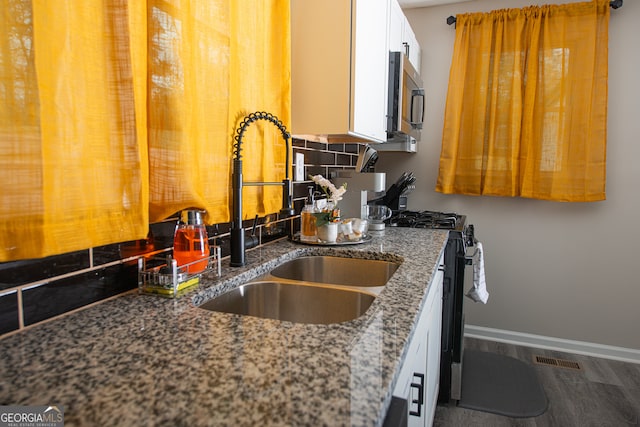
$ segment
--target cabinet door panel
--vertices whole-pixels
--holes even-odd
[[[408,426],[432,426],[437,400],[440,368],[441,328],[443,285],[443,255],[438,262],[438,269],[430,284],[429,289],[403,363],[393,395],[408,400]]]
[[[398,0],[391,0],[389,22],[389,50],[392,52],[404,51],[403,43],[404,31],[404,27],[406,19],[405,15],[397,1]]]
[[[427,410],[426,400],[427,376],[427,370],[428,322],[430,318],[429,313],[429,307],[425,305],[420,316],[412,341],[412,345],[415,351],[411,365],[412,369],[410,371],[411,379],[410,394],[408,404],[409,415],[408,426],[418,426],[423,427],[425,424],[425,417]]]
[[[428,327],[429,332],[427,340],[427,366],[426,395],[425,418],[427,427],[431,425],[435,414],[439,389],[441,344],[442,320],[443,279],[444,275],[443,269],[439,267],[438,271],[432,283],[434,294],[433,301],[430,310],[430,317]],[[441,257],[439,265],[443,267],[443,258]]]
[[[414,32],[408,21],[405,24],[404,29],[403,42],[407,44],[406,50],[405,52],[414,68],[420,73],[421,49]]]
[[[382,142],[386,141],[386,116],[387,94],[388,64],[388,40],[387,33],[389,0],[354,0],[356,12],[354,16],[355,38],[354,42],[355,48],[352,65],[353,74],[352,97],[352,129],[357,133],[375,138]]]
[[[335,141],[386,142],[386,111],[388,63],[388,26],[389,0],[291,0],[291,125],[292,135],[306,139],[328,142]]]

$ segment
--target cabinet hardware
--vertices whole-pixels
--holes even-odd
[[[420,380],[418,383],[414,382],[411,383],[411,388],[416,388],[418,391],[418,399],[412,399],[411,402],[413,404],[417,404],[417,411],[409,411],[410,415],[421,417],[421,411],[424,400],[424,380],[425,374],[415,373],[412,375]]]

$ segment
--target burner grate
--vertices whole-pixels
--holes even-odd
[[[447,229],[452,230],[456,228],[458,221],[458,215],[454,213],[439,212],[431,211],[399,211],[394,213],[390,219],[387,222],[389,226],[421,228],[428,228]]]

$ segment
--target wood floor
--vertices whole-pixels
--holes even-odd
[[[438,405],[435,416],[434,427],[462,427],[473,426],[500,427],[504,426],[533,427],[546,426],[571,427],[640,426],[640,364],[627,363],[610,360],[475,339],[465,337],[465,349],[473,349],[507,355],[531,364],[535,369],[549,402],[548,410],[538,417],[528,418],[513,418],[461,408],[453,405]],[[540,356],[578,362],[580,370],[534,363],[534,356]]]

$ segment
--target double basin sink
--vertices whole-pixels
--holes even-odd
[[[262,276],[218,296],[199,307],[207,310],[288,321],[296,323],[325,324],[338,323],[354,319],[364,314],[399,266],[399,263],[380,260],[317,255],[300,257],[284,263]]]

